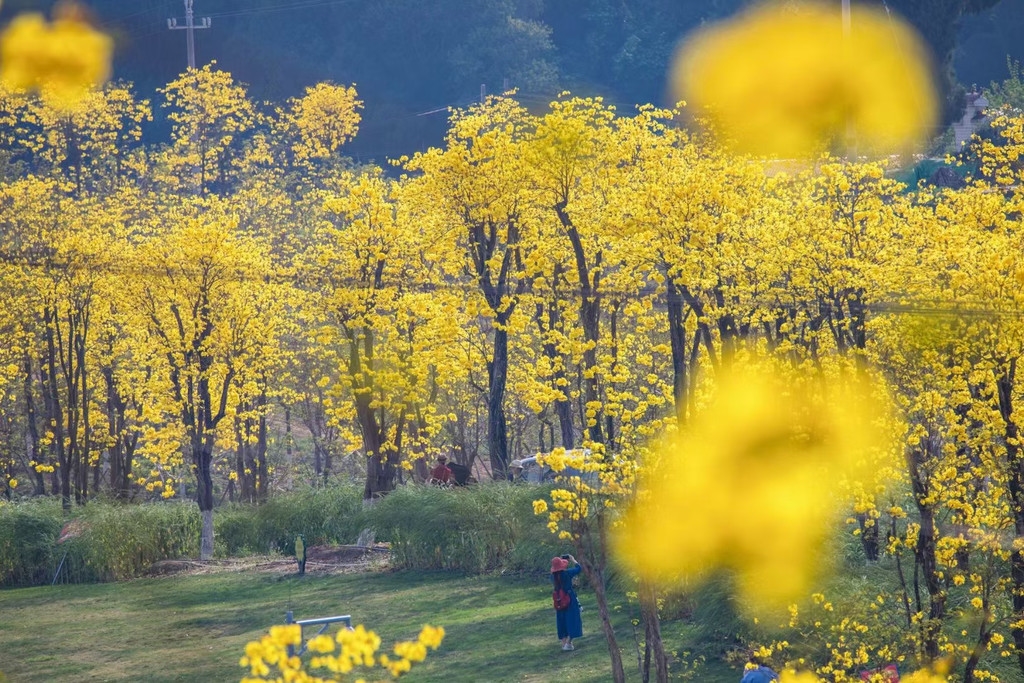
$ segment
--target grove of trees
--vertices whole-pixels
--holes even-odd
[[[155,105],[122,82],[109,84],[67,109],[34,95],[0,92],[0,433],[0,484],[4,497],[56,494],[68,509],[100,494],[129,501],[181,497],[196,500],[203,515],[202,557],[213,555],[213,511],[220,500],[262,501],[275,489],[359,477],[367,502],[424,475],[426,464],[439,453],[501,480],[513,458],[580,445],[626,473],[644,460],[650,439],[707,411],[716,378],[743,359],[771,359],[793,376],[827,385],[844,372],[875,376],[895,399],[897,446],[878,467],[890,475],[882,487],[850,490],[851,521],[867,560],[895,557],[903,593],[885,603],[908,651],[927,662],[949,653],[963,660],[965,680],[980,680],[982,653],[996,648],[1024,663],[1024,562],[1017,539],[1024,534],[1024,460],[1020,432],[1024,227],[1021,184],[1024,117],[1003,112],[968,153],[978,170],[963,189],[908,188],[889,178],[882,162],[825,157],[808,163],[769,161],[727,155],[699,132],[680,127],[681,112],[645,106],[623,113],[599,99],[563,95],[539,111],[506,96],[452,112],[444,146],[395,160],[393,169],[355,165],[342,154],[359,129],[361,104],[354,88],[322,83],[277,106],[254,102],[243,85],[213,64],[184,73],[158,92],[172,131],[167,141],[144,136]],[[865,629],[863,657],[885,655],[893,631]],[[605,560],[603,549],[584,563],[600,584]],[[960,636],[950,623],[976,624]],[[844,667],[847,649],[827,666]],[[587,524],[587,513],[563,521]]]

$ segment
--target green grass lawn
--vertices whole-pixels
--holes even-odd
[[[443,573],[386,572],[302,577],[245,571],[146,579],[114,584],[58,586],[0,591],[0,670],[10,683],[26,681],[238,681],[244,670],[237,665],[246,643],[261,636],[273,624],[282,623],[287,609],[299,619],[345,614],[379,633],[387,650],[396,641],[415,637],[423,623],[443,625],[448,633],[442,647],[403,679],[411,683],[470,681],[571,681],[604,682],[610,680],[607,646],[601,634],[592,593],[581,590],[585,635],[573,653],[560,652],[546,577],[459,576]],[[617,628],[630,680],[639,680],[628,605],[616,612]],[[738,681],[738,674],[713,662],[698,680]],[[684,646],[682,626],[666,626],[666,641],[677,647]]]

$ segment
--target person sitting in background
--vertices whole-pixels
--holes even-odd
[[[430,476],[429,483],[436,485],[449,485],[452,475],[452,470],[448,467],[446,456],[442,455],[437,458],[438,463],[430,472]]]

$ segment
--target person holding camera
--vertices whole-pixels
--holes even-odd
[[[569,594],[570,600],[568,606],[564,609],[556,609],[556,621],[557,635],[561,642],[563,651],[571,651],[575,648],[572,643],[573,638],[578,638],[582,636],[582,625],[581,610],[578,598],[572,584],[573,578],[580,573],[581,567],[572,555],[564,555],[551,559],[551,579],[556,590],[560,588]]]

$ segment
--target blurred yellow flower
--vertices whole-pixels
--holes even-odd
[[[779,679],[780,683],[820,683],[822,679],[821,679],[812,672],[802,672],[798,673],[791,670],[784,670],[781,674]]]
[[[824,544],[844,503],[839,491],[845,478],[871,478],[865,455],[884,445],[879,418],[870,408],[880,404],[860,382],[835,380],[836,390],[826,393],[814,380],[788,381],[765,370],[751,367],[723,379],[716,397],[686,431],[663,445],[657,466],[647,473],[636,502],[627,514],[615,540],[618,560],[644,577],[662,583],[680,578],[696,579],[715,567],[733,568],[743,600],[757,608],[782,608],[805,594],[813,577],[824,568]]]
[[[73,4],[62,4],[59,8],[52,24],[48,24],[42,15],[28,12],[15,17],[0,38],[0,80],[13,89],[39,90],[58,106],[70,107],[80,100],[89,89],[106,81],[110,73],[113,44],[110,37],[93,29]]]
[[[13,478],[9,480],[8,484],[11,489],[13,489],[17,488],[18,484],[18,480],[15,478]]]
[[[937,108],[927,54],[915,31],[901,21],[871,7],[854,7],[849,34],[845,36],[837,2],[826,5],[813,2],[767,3],[698,33],[683,45],[673,66],[672,85],[677,97],[703,109],[725,140],[743,152],[784,157],[803,156],[852,144],[859,151],[900,151],[925,136],[936,119]]]

